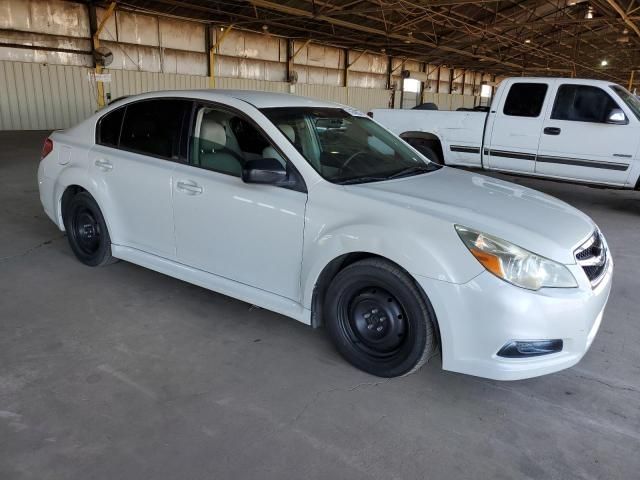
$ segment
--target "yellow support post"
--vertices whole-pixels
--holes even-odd
[[[109,18],[111,17],[115,10],[117,2],[113,1],[106,10],[105,14],[92,38],[94,50],[98,49],[100,45],[99,36]],[[97,90],[97,101],[99,109],[103,108],[105,105],[104,86],[102,81],[96,82]],[[103,69],[102,70],[102,66],[96,64],[95,70],[95,74],[101,74]]]
[[[217,39],[215,43],[211,48],[209,52],[210,75],[209,84],[209,88],[215,88],[215,54],[217,54],[218,49],[224,40],[227,35],[233,28],[233,24],[232,24],[224,30],[221,36]]]
[[[634,78],[634,76],[635,70],[631,70],[629,82],[628,86],[628,90],[631,91],[632,89]]]

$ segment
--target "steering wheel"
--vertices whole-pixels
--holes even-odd
[[[351,164],[354,159],[361,155],[366,154],[366,152],[362,151],[358,151],[350,156],[339,169],[339,170],[336,176],[341,177]]]

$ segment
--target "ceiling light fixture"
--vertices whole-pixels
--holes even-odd
[[[601,67],[602,65],[604,67],[608,65],[608,61],[605,59],[604,58],[601,62]]]
[[[593,19],[595,10],[594,9],[592,6],[589,6],[585,15],[585,19]]]

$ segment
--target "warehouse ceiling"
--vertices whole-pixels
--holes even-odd
[[[121,6],[205,21],[220,26],[227,25],[292,38],[307,39],[339,46],[413,59],[425,62],[498,74],[576,76],[610,79],[626,83],[632,70],[640,68],[640,3],[636,0],[505,0],[501,1],[427,0],[271,0],[222,1],[200,0],[128,0],[117,2]]]

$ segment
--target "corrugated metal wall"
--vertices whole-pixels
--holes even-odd
[[[26,62],[0,61],[0,83],[3,87],[0,97],[0,130],[39,130],[68,128],[91,115],[96,109],[95,89],[89,78],[90,68],[65,65],[43,65]],[[296,84],[291,92],[289,83],[235,78],[216,78],[216,87],[226,89],[242,89],[290,93],[346,104],[366,112],[373,108],[383,108],[387,106],[390,92],[386,90],[354,87],[347,88],[324,85]],[[197,75],[187,75],[121,70],[105,70],[105,73],[111,73],[112,81],[104,86],[113,99],[123,96],[158,90],[189,89],[208,88],[209,78]]]
[[[388,106],[393,91],[386,89],[388,57],[384,54],[349,50],[297,39],[291,40],[263,33],[238,30],[224,31],[223,27],[212,29],[201,23],[128,10],[117,10],[107,21],[99,37],[102,45],[112,49],[114,60],[107,71],[113,78],[104,88],[111,98],[156,90],[209,88],[207,43],[213,45],[225,35],[224,41],[215,48],[213,71],[216,78],[216,87],[292,93],[346,104],[364,111]],[[92,65],[88,5],[68,0],[0,0],[0,129],[55,129],[68,127],[87,117],[97,108],[96,89],[88,74]],[[404,107],[409,108],[422,101],[432,101],[444,110],[473,106],[481,80],[495,82],[491,76],[445,67],[436,67],[408,59],[393,58],[391,83],[395,91],[395,106],[399,107],[402,70],[427,73],[429,79],[422,84],[423,96],[416,90],[404,92]],[[287,84],[287,50],[295,54],[291,67],[297,76],[297,84]],[[96,8],[98,21],[105,16],[105,8]],[[49,51],[41,48],[61,48],[65,51]]]
[[[32,130],[66,128],[86,118],[94,111],[96,102],[92,95],[93,90],[89,85],[87,73],[89,69],[83,67],[56,65],[42,65],[35,63],[0,61],[0,83],[2,87],[0,95],[0,130]]]

